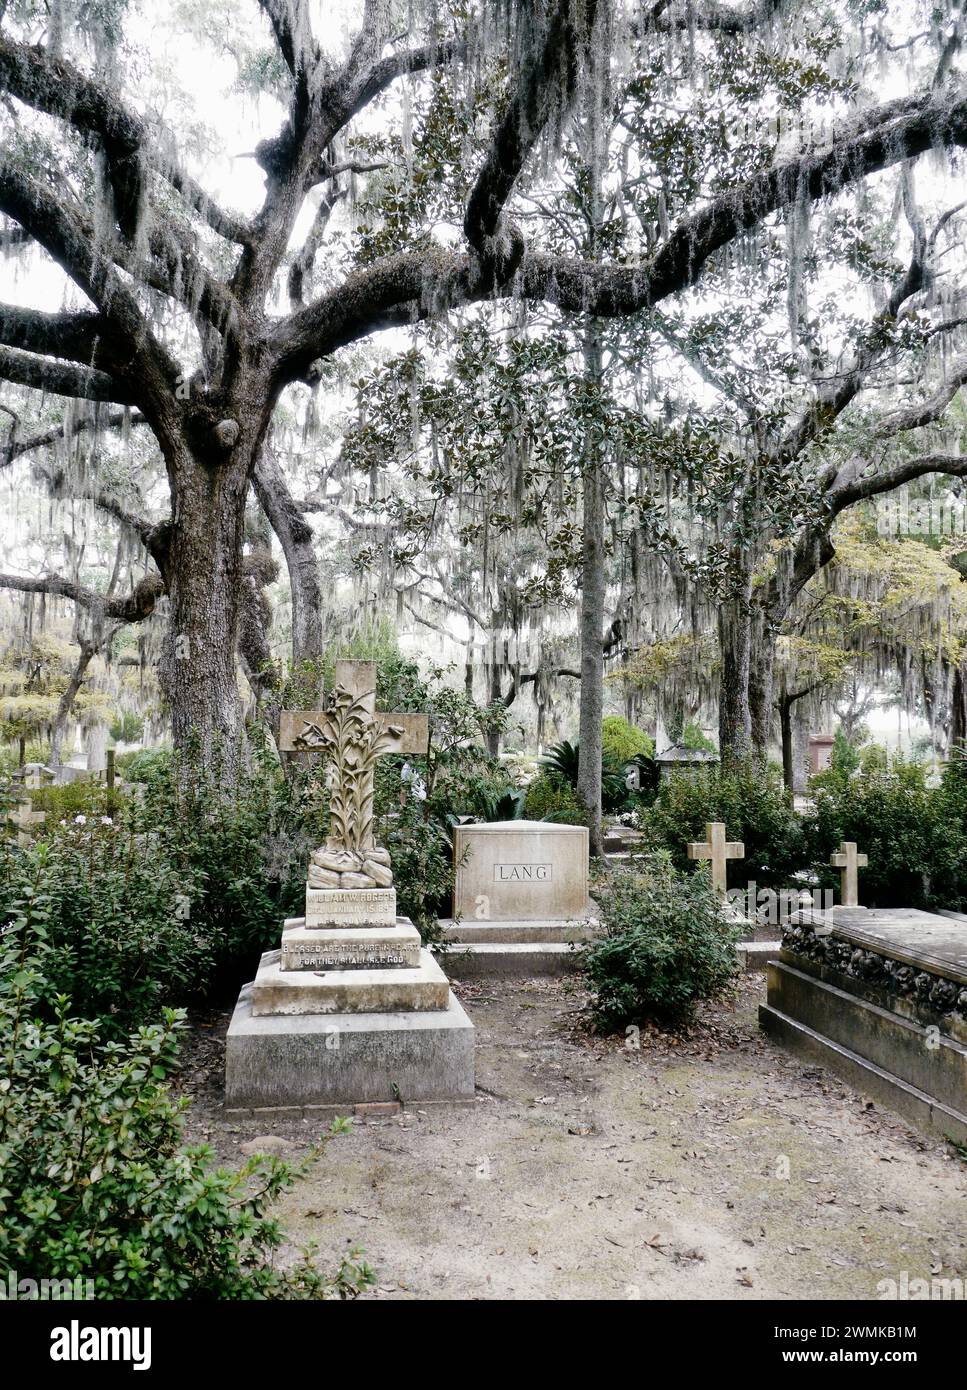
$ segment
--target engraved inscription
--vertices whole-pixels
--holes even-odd
[[[552,880],[552,865],[548,863],[495,863],[494,868],[494,881],[504,883],[545,883]]]

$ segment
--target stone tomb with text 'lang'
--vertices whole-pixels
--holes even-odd
[[[588,833],[586,827],[522,820],[456,826],[454,832],[455,881],[454,916],[481,921],[565,920],[583,917],[588,910]]]
[[[444,959],[451,975],[543,975],[560,973],[574,965],[572,945],[589,935],[588,832],[585,827],[538,821],[515,820],[457,826],[454,830],[454,886],[453,921],[443,924],[451,950]]]

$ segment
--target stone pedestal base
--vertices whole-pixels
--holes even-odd
[[[251,987],[251,1004],[253,1017],[294,1014],[337,1015],[377,1012],[423,1012],[445,1010],[449,993],[448,979],[429,951],[422,948],[416,968],[358,968],[317,971],[303,969],[285,970],[281,969],[280,951],[267,952],[262,956],[256,977]]]
[[[467,1100],[474,1096],[474,1026],[456,998],[448,990],[445,1008],[433,1011],[255,1017],[251,1009],[251,984],[242,989],[226,1038],[226,1106],[235,1110],[394,1101]]]

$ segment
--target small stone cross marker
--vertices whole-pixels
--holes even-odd
[[[18,829],[17,842],[19,847],[26,847],[30,842],[30,837],[26,830],[30,825],[43,823],[46,819],[46,813],[42,811],[34,811],[31,802],[27,799],[17,804],[17,814],[8,813],[8,821]]]
[[[845,907],[858,907],[858,868],[868,866],[868,858],[866,854],[858,854],[856,842],[841,842],[840,849],[831,856],[830,865],[841,869],[841,905]]]
[[[691,842],[687,844],[687,856],[693,860],[711,860],[711,873],[713,886],[725,895],[727,883],[727,860],[744,858],[744,844],[740,842],[730,842],[725,839],[726,828],[724,823],[715,822],[706,824],[706,842]]]

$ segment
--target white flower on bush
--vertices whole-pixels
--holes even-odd
[[[74,825],[85,825],[87,822],[87,817],[82,814],[78,814],[74,819]]]

